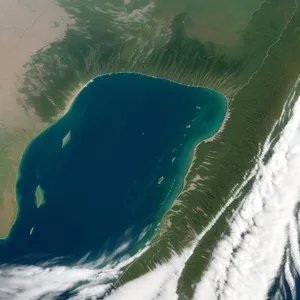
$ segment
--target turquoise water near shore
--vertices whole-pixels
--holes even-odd
[[[134,73],[115,73],[96,77],[81,90],[66,114],[38,135],[28,146],[24,152],[19,168],[19,177],[17,183],[17,199],[19,207],[19,213],[8,240],[0,242],[0,261],[5,262],[25,257],[30,262],[40,259],[59,257],[63,256],[71,261],[78,259],[88,253],[92,259],[105,252],[108,256],[114,252],[115,257],[135,250],[151,237],[160,219],[170,206],[182,188],[184,178],[191,161],[195,145],[214,134],[222,124],[227,110],[226,99],[220,94],[212,90],[201,87],[190,87],[167,80]],[[43,198],[43,205],[36,207],[36,189]]]

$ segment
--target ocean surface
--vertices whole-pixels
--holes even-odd
[[[136,251],[142,245],[152,236],[157,225],[182,188],[185,175],[191,162],[195,145],[214,134],[221,125],[226,113],[227,105],[225,98],[215,91],[201,87],[190,87],[166,80],[133,73],[116,73],[96,77],[81,90],[66,114],[38,135],[28,146],[24,152],[19,168],[19,175],[16,186],[19,214],[8,239],[0,241],[0,262],[12,262],[33,263],[59,257],[71,262],[79,259],[88,253],[91,260],[103,254],[109,255],[113,258]]]

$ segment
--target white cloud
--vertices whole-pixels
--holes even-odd
[[[204,276],[197,287],[194,299],[220,299],[225,300],[246,299],[265,299],[269,288],[280,267],[286,246],[289,241],[291,256],[296,269],[300,270],[298,235],[299,229],[294,217],[295,208],[300,199],[300,98],[294,108],[293,115],[283,131],[278,141],[273,148],[273,155],[265,165],[260,162],[254,185],[244,201],[240,211],[235,217],[230,227],[230,232],[217,246],[213,253],[213,258]],[[286,268],[286,273],[292,289],[292,273]],[[264,147],[265,154],[269,149],[271,144],[267,142]]]
[[[37,266],[0,265],[0,300],[34,300],[43,297],[46,299],[53,299],[58,295],[70,289],[75,292],[75,296],[70,299],[86,299],[92,296],[100,296],[105,294],[111,287],[109,283],[115,281],[121,273],[121,269],[138,257],[147,250],[147,246],[129,259],[125,257],[117,263],[112,264],[108,263],[105,267],[99,269],[98,266],[109,259],[112,255],[107,257],[103,255],[97,260],[92,263],[86,263],[85,261],[88,255],[80,260],[74,267],[64,266],[56,266],[54,261],[45,262],[43,265]],[[127,247],[127,244],[123,244],[112,254],[120,253],[120,251]]]
[[[153,270],[121,287],[105,298],[107,300],[178,300],[176,292],[178,281],[186,262],[190,257],[198,243],[208,233],[231,203],[239,196],[246,183],[255,176],[255,181],[250,192],[242,202],[237,213],[231,220],[230,233],[219,242],[213,253],[213,259],[196,289],[194,300],[206,300],[265,299],[272,280],[277,275],[284,253],[286,258],[283,270],[285,278],[296,300],[296,293],[293,289],[295,273],[300,272],[300,255],[298,242],[299,218],[298,214],[295,210],[296,205],[300,199],[300,186],[298,178],[300,178],[300,98],[295,106],[293,115],[273,148],[273,154],[265,165],[264,157],[272,147],[271,133],[260,151],[255,168],[246,175],[242,183],[233,189],[232,196],[196,239],[191,247],[186,249],[180,256],[175,254],[169,261],[159,265]],[[71,299],[76,300],[91,299],[95,296],[101,296],[111,289],[110,283],[121,274],[121,269],[142,253],[146,248],[134,257],[124,260],[116,265],[108,265],[100,270],[95,267],[120,253],[129,246],[125,243],[109,256],[101,257],[93,263],[86,264],[84,257],[75,267],[70,267],[24,266],[0,266],[0,299],[7,299],[16,300],[23,299],[34,300],[46,295],[45,299],[51,299],[70,288],[77,293]]]
[[[55,295],[72,287],[76,283],[81,280],[87,280],[97,275],[97,271],[81,268],[73,268],[59,267],[49,268],[20,266],[22,267],[7,266],[1,268],[0,275],[1,280],[0,295],[0,300],[14,299],[12,300],[37,299],[43,295],[50,294]]]

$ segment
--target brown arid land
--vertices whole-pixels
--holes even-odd
[[[10,228],[16,217],[17,211],[17,204],[15,200],[15,183],[18,167],[23,151],[27,144],[38,131],[45,126],[35,114],[20,105],[21,97],[18,89],[22,84],[24,75],[26,71],[24,65],[32,55],[33,55],[39,50],[45,48],[52,42],[63,38],[68,24],[72,23],[72,21],[61,7],[56,4],[54,0],[27,0],[23,1],[13,0],[8,1],[0,1],[0,151],[1,155],[0,162],[0,178],[1,182],[0,189],[0,238],[5,238],[9,232]]]

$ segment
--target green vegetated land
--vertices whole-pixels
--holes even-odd
[[[20,91],[22,97],[20,103],[26,110],[33,110],[46,126],[55,120],[64,110],[77,89],[95,76],[109,72],[130,71],[166,78],[185,84],[205,86],[216,90],[226,96],[229,102],[229,115],[224,129],[215,139],[199,145],[196,152],[196,159],[188,176],[185,190],[164,217],[148,250],[126,269],[118,284],[122,284],[138,276],[171,256],[170,249],[179,252],[195,238],[226,203],[234,186],[240,184],[245,173],[254,165],[259,143],[263,142],[282,110],[283,105],[299,73],[300,65],[300,3],[296,0],[244,1],[230,0],[224,5],[222,0],[206,1],[133,1],[124,7],[124,1],[98,1],[60,0],[59,4],[76,20],[68,29],[63,39],[55,42],[33,55],[28,63],[24,84]],[[227,228],[227,220],[238,203],[238,198],[225,212],[215,225],[202,239],[187,263],[179,281],[178,292],[181,299],[191,299],[193,292],[192,285],[198,282],[210,258],[211,251]],[[201,181],[194,182],[200,175]]]

